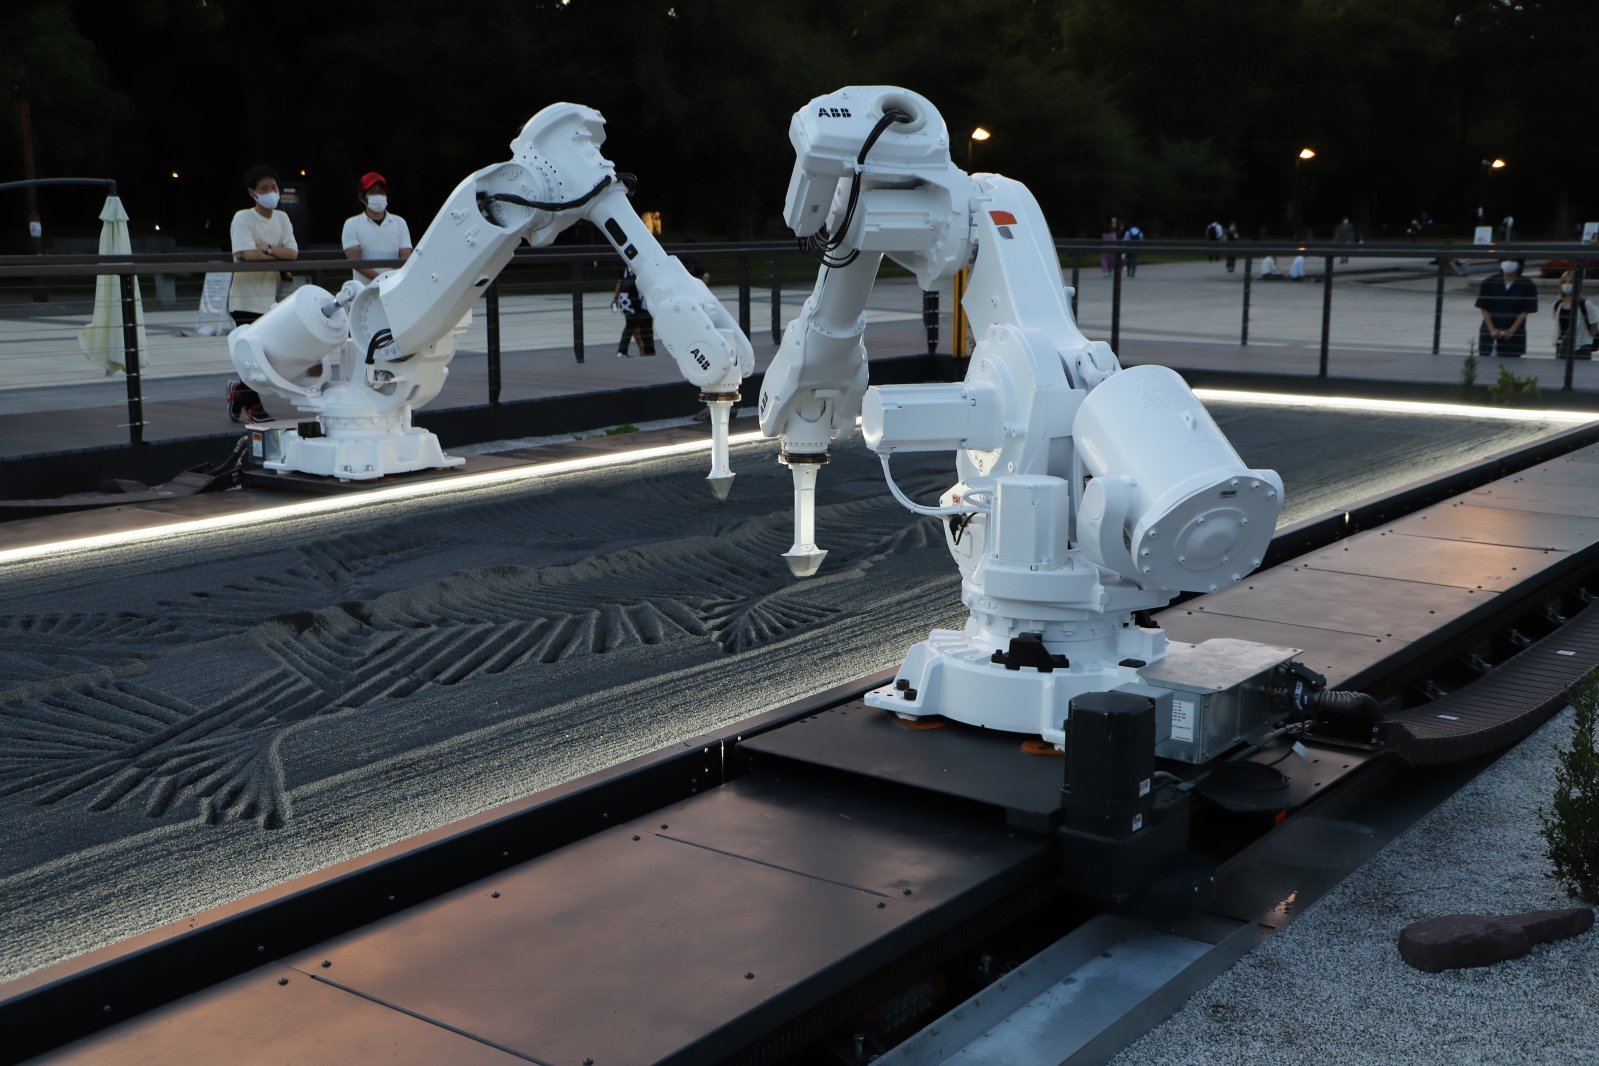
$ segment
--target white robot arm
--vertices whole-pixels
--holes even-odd
[[[479,293],[504,269],[521,240],[543,247],[581,218],[591,220],[633,270],[655,317],[656,333],[686,379],[699,386],[713,413],[712,488],[724,499],[733,475],[727,464],[727,421],[741,381],[754,368],[751,344],[706,286],[666,253],[637,217],[612,164],[598,150],[604,139],[604,118],[592,108],[562,102],[545,108],[529,120],[512,144],[512,160],[472,173],[456,187],[404,265],[363,288],[351,282],[335,297],[309,286],[259,320],[230,335],[230,352],[246,381],[276,389],[319,416],[320,436],[290,441],[301,462],[282,466],[349,478],[372,477],[441,463],[436,440],[417,448],[406,439],[432,436],[410,425],[410,410],[432,398],[442,386],[459,331]],[[317,376],[314,371],[342,343],[341,372]]]
[[[797,577],[815,573],[826,553],[814,544],[814,492],[818,466],[827,461],[830,441],[852,431],[867,384],[866,352],[862,342],[865,306],[884,254],[913,272],[926,289],[964,268],[973,251],[970,180],[950,162],[947,131],[935,108],[919,94],[887,87],[853,87],[813,100],[793,116],[788,133],[797,157],[785,204],[785,221],[822,262],[814,288],[800,316],[789,325],[762,385],[759,410],[762,432],[781,439],[781,459],[794,473],[797,536],[786,558]]]
[[[849,88],[812,102],[796,116],[790,130],[798,155],[787,215],[799,234],[833,232],[816,290],[787,334],[761,397],[762,431],[783,437],[785,461],[822,452],[859,406],[865,442],[881,456],[890,489],[911,510],[945,520],[946,542],[961,571],[969,618],[963,631],[937,631],[912,649],[893,683],[868,695],[867,703],[910,717],[941,714],[959,721],[1037,735],[1059,746],[1068,702],[1075,695],[1138,682],[1137,670],[1166,654],[1165,634],[1140,620],[1181,591],[1213,591],[1259,566],[1281,507],[1282,484],[1275,471],[1247,469],[1180,376],[1154,365],[1123,369],[1107,345],[1087,339],[1073,321],[1048,225],[1027,187],[995,174],[967,176],[952,165],[942,119],[926,99],[898,88]],[[972,263],[964,304],[977,344],[963,383],[860,388],[865,380],[860,314],[882,253],[912,269],[925,289]],[[888,463],[893,452],[954,450],[959,480],[934,508],[914,504],[895,487]],[[816,559],[808,497],[796,466],[797,539],[789,555]]]

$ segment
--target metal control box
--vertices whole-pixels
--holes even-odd
[[[1302,650],[1228,638],[1214,638],[1195,645],[1174,644],[1163,658],[1138,670],[1141,680],[1147,685],[1170,690],[1169,722],[1157,724],[1157,756],[1193,764],[1205,763],[1269,726],[1277,715],[1271,693],[1271,674],[1277,667],[1295,658]]]

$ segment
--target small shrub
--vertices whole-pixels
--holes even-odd
[[[629,424],[623,424],[605,429],[605,435],[612,436],[639,432],[636,426]]]
[[[1592,673],[1572,687],[1569,694],[1575,713],[1570,749],[1561,750],[1555,774],[1556,785],[1552,810],[1537,812],[1555,878],[1574,896],[1589,904],[1599,904],[1599,752],[1596,748],[1596,720],[1599,716],[1599,672]]]
[[[1501,365],[1497,383],[1489,388],[1488,392],[1490,400],[1497,405],[1511,406],[1523,401],[1535,401],[1539,396],[1539,389],[1536,377],[1520,378],[1513,374],[1509,367]]]
[[[1469,401],[1475,400],[1478,395],[1477,377],[1479,364],[1476,352],[1476,342],[1474,338],[1470,344],[1467,356],[1463,362],[1461,371],[1460,392],[1462,399]]]

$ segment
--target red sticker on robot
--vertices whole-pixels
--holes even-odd
[[[997,225],[1017,225],[1017,220],[1013,213],[1006,211],[990,211],[989,213],[993,222]]]

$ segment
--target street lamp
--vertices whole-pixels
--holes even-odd
[[[1312,148],[1307,146],[1301,148],[1297,154],[1295,161],[1293,199],[1293,238],[1296,242],[1303,237],[1302,209],[1302,190],[1300,171],[1302,163],[1315,159],[1318,153]]]
[[[985,141],[991,138],[991,133],[983,127],[977,126],[971,133],[968,141],[967,164],[968,172],[971,168],[972,164],[974,142]]]
[[[1492,159],[1486,158],[1481,159],[1482,172],[1482,187],[1480,198],[1482,202],[1477,209],[1477,225],[1481,226],[1488,222],[1484,214],[1485,207],[1490,198],[1491,186],[1490,177],[1494,172],[1503,170],[1508,166],[1507,161],[1500,157],[1493,157]]]

